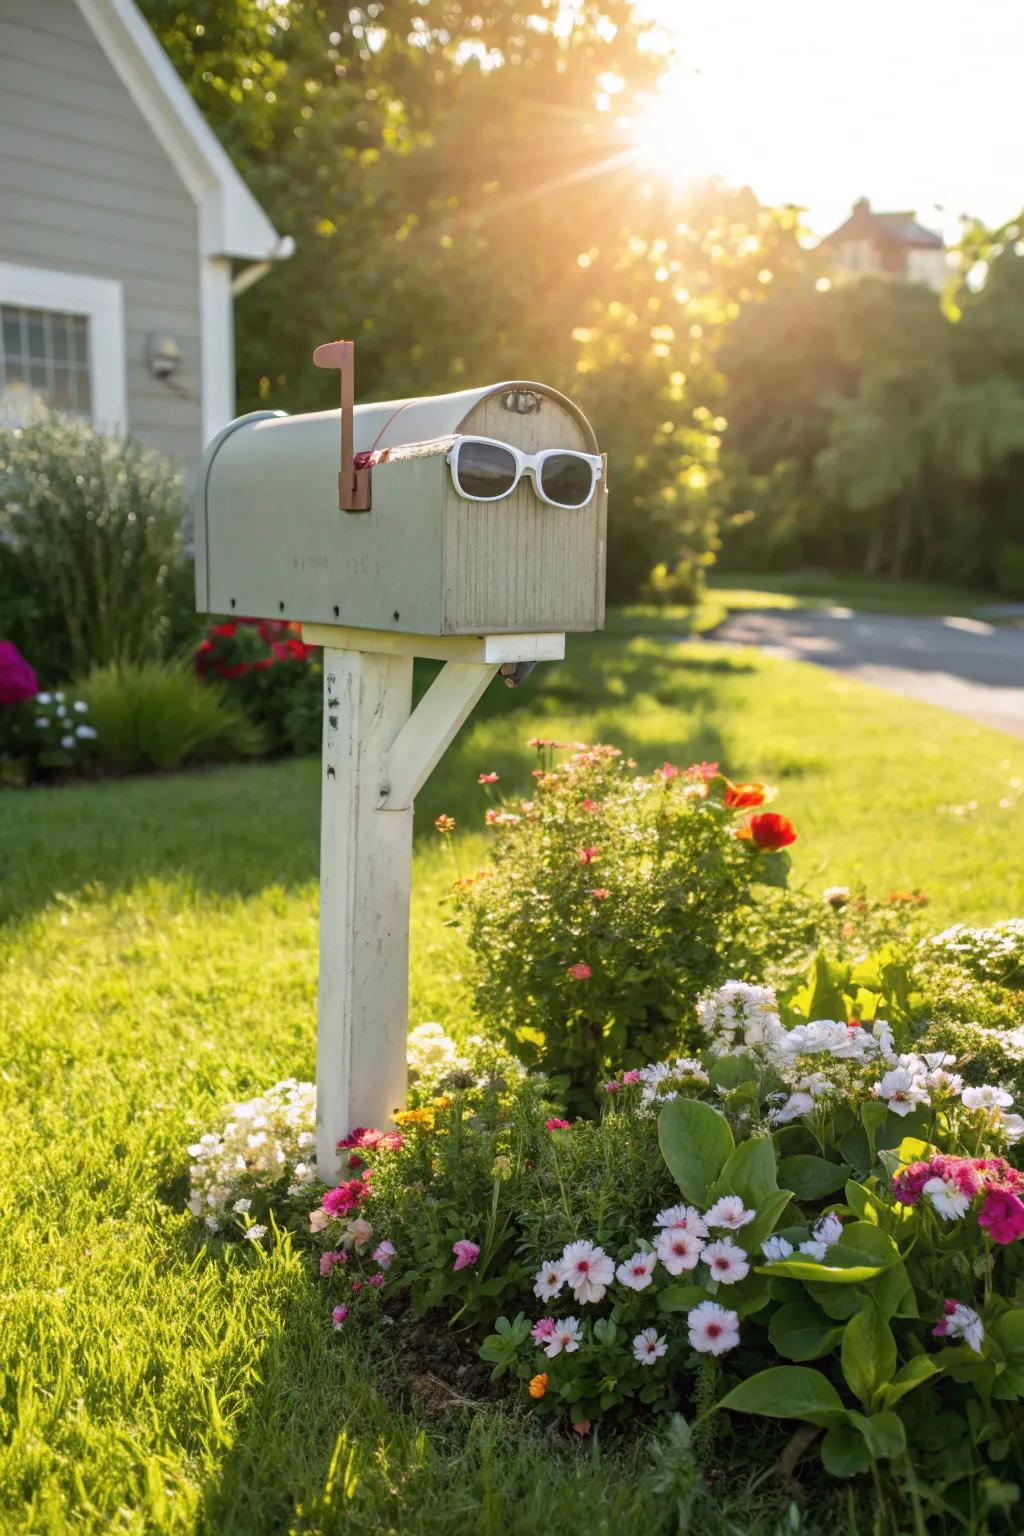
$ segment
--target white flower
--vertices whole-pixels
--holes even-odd
[[[835,1213],[830,1213],[819,1221],[812,1230],[810,1238],[799,1245],[800,1251],[820,1262],[824,1261],[829,1250],[838,1240],[842,1231],[842,1222]]]
[[[559,1295],[565,1283],[565,1279],[558,1261],[551,1261],[543,1264],[534,1277],[533,1293],[544,1302],[551,1300]]]
[[[703,1237],[708,1236],[708,1229],[704,1219],[695,1207],[681,1204],[661,1210],[655,1217],[655,1223],[658,1227],[684,1230],[696,1236]]]
[[[67,734],[61,738],[61,745],[65,750],[69,750],[73,749],[76,743],[76,739],[73,735]]]
[[[81,713],[87,712],[88,706],[85,701],[79,699],[73,702],[73,708],[76,712]]]
[[[771,1047],[782,1032],[775,995],[771,989],[731,980],[717,990],[701,999],[697,1007],[698,1022],[714,1054],[726,1054],[737,1049]]]
[[[767,1262],[772,1262],[788,1258],[794,1251],[793,1246],[788,1240],[778,1234],[766,1240],[762,1247],[762,1253]]]
[[[1013,1096],[1000,1087],[991,1085],[984,1085],[977,1087],[968,1087],[963,1090],[962,1101],[965,1107],[972,1109],[982,1109],[1009,1108],[1013,1103]]]
[[[560,1263],[560,1272],[573,1291],[575,1299],[581,1303],[599,1302],[604,1296],[607,1288],[612,1281],[615,1271],[614,1261],[599,1247],[584,1239],[565,1246]]]
[[[864,1060],[880,1054],[880,1042],[876,1035],[860,1026],[852,1026],[842,1021],[816,1020],[779,1033],[773,1049],[774,1058],[783,1064],[799,1056],[826,1053],[837,1060]]]
[[[708,1226],[714,1228],[725,1228],[733,1231],[737,1231],[754,1219],[757,1214],[755,1210],[744,1208],[743,1200],[737,1196],[723,1196],[705,1214],[704,1219]]]
[[[932,1177],[922,1187],[922,1192],[930,1201],[933,1207],[944,1220],[954,1220],[962,1218],[970,1207],[971,1197],[960,1189],[955,1180]]]
[[[256,1243],[264,1237],[268,1229],[266,1225],[260,1224],[252,1224],[246,1230],[244,1234],[245,1238]]]
[[[241,1198],[234,1203],[232,1208],[235,1213],[242,1214],[248,1212],[251,1207],[252,1203],[251,1199]]]
[[[331,1219],[327,1211],[320,1207],[316,1207],[309,1214],[309,1224],[311,1232],[317,1233],[323,1230]]]
[[[255,1189],[273,1195],[280,1183],[309,1182],[316,1178],[315,1165],[299,1150],[304,1136],[314,1139],[316,1086],[289,1079],[276,1083],[258,1098],[230,1106],[221,1133],[206,1132],[188,1148],[190,1159],[190,1209],[193,1201],[218,1220],[226,1216],[241,1196],[249,1200]],[[250,1145],[249,1135],[258,1130],[262,1138],[259,1146]]]
[[[43,705],[49,705],[52,701],[53,695],[49,692],[41,692],[36,695],[36,702]]]
[[[37,728],[47,728],[50,723],[49,717],[41,716],[36,718],[36,724]]]
[[[699,1261],[703,1245],[703,1239],[695,1233],[682,1228],[664,1228],[657,1234],[655,1246],[656,1255],[670,1275],[677,1276],[685,1270],[693,1270]]]
[[[875,1096],[888,1101],[888,1106],[891,1111],[902,1117],[910,1114],[919,1103],[929,1103],[929,1098],[921,1076],[904,1067],[897,1067],[885,1073],[883,1077],[872,1086]]]
[[[649,1327],[641,1332],[633,1339],[632,1344],[634,1358],[642,1365],[653,1365],[657,1359],[663,1356],[667,1350],[667,1342],[664,1336],[659,1336],[655,1327]]]
[[[801,1092],[795,1092],[789,1096],[783,1104],[769,1112],[769,1119],[773,1124],[782,1125],[813,1111],[815,1107],[815,1100],[809,1093]]]
[[[341,1248],[347,1250],[361,1249],[369,1242],[373,1231],[372,1225],[363,1218],[354,1218],[348,1220],[339,1240]]]
[[[956,1303],[952,1311],[945,1314],[933,1331],[941,1336],[951,1338],[961,1338],[975,1352],[980,1354],[985,1334],[985,1329],[977,1312],[962,1303]]]
[[[75,735],[78,739],[85,740],[93,740],[97,738],[98,733],[94,728],[86,724],[80,724],[75,729]]]
[[[1024,1119],[1021,1115],[1016,1113],[1008,1114],[1004,1112],[1001,1117],[1000,1126],[1008,1142],[1015,1143],[1024,1133]]]
[[[822,898],[825,903],[837,909],[841,908],[848,903],[850,894],[848,886],[829,886],[823,891]]]
[[[734,1244],[730,1238],[724,1238],[705,1246],[700,1255],[702,1262],[708,1265],[712,1278],[721,1284],[731,1284],[742,1280],[750,1272],[746,1251]]]
[[[629,1289],[639,1292],[650,1286],[657,1261],[656,1253],[639,1251],[618,1265],[615,1272],[618,1280]]]
[[[925,1085],[930,1092],[946,1093],[953,1097],[961,1094],[964,1086],[962,1077],[958,1074],[950,1074],[944,1068],[940,1067],[929,1071],[925,1079]]]
[[[64,692],[59,690],[55,692],[54,697],[58,703],[63,703],[65,698]]]
[[[736,1312],[725,1308],[709,1299],[701,1303],[689,1312],[687,1322],[690,1346],[697,1352],[719,1355],[739,1344],[739,1319]]]
[[[554,1358],[562,1352],[570,1353],[579,1349],[581,1325],[577,1318],[570,1317],[556,1322],[555,1330],[544,1346],[544,1352],[548,1358]]]

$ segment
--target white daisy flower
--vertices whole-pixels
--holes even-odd
[[[698,1352],[719,1355],[735,1347],[739,1342],[739,1319],[736,1312],[725,1308],[709,1299],[701,1303],[689,1312],[687,1322],[690,1346]]]
[[[762,1253],[766,1261],[773,1262],[788,1258],[794,1252],[793,1245],[785,1238],[779,1235],[775,1235],[766,1240],[762,1247]]]
[[[655,1223],[657,1227],[685,1230],[693,1235],[703,1237],[708,1236],[708,1229],[702,1214],[694,1207],[680,1204],[662,1210],[655,1216]]]
[[[1020,1114],[1014,1113],[1008,1114],[1004,1112],[1001,1117],[1000,1126],[1006,1139],[1011,1143],[1017,1142],[1024,1133],[1024,1119]]]
[[[911,1113],[919,1103],[929,1103],[928,1092],[924,1087],[921,1076],[905,1067],[901,1066],[890,1070],[872,1086],[877,1098],[886,1100],[891,1111],[902,1117]]]
[[[784,1103],[769,1112],[769,1120],[776,1125],[786,1124],[804,1115],[811,1113],[815,1107],[815,1101],[811,1094],[803,1092],[795,1092],[788,1097]]]
[[[754,1219],[757,1214],[755,1210],[744,1208],[743,1200],[737,1196],[723,1196],[704,1214],[704,1220],[710,1228],[725,1228],[733,1231],[737,1231]]]
[[[560,1272],[573,1291],[575,1299],[581,1303],[599,1302],[603,1297],[614,1276],[615,1268],[613,1260],[599,1247],[584,1239],[565,1246],[560,1263]]]
[[[234,1204],[232,1209],[235,1213],[242,1214],[248,1212],[252,1204],[252,1200],[245,1198],[240,1198]]]
[[[667,1342],[664,1336],[659,1336],[656,1328],[651,1327],[644,1330],[633,1339],[632,1344],[634,1358],[642,1365],[652,1365],[667,1352]]]
[[[707,1265],[714,1280],[722,1284],[737,1283],[746,1277],[750,1268],[745,1250],[734,1244],[730,1238],[724,1238],[705,1246],[700,1255],[701,1261]]]
[[[960,1220],[970,1208],[971,1198],[958,1185],[955,1180],[935,1177],[928,1180],[922,1187],[922,1192],[929,1200],[933,1207],[944,1220]]]
[[[650,1286],[657,1261],[657,1255],[652,1252],[639,1251],[618,1265],[615,1272],[618,1280],[629,1289],[639,1292]]]
[[[820,1262],[824,1262],[830,1248],[835,1245],[842,1231],[842,1222],[833,1212],[819,1221],[812,1230],[810,1238],[799,1245],[800,1251]]]
[[[544,1345],[544,1352],[549,1359],[563,1352],[570,1353],[578,1350],[580,1342],[581,1324],[575,1316],[556,1321],[554,1332]]]
[[[950,1300],[945,1303],[943,1316],[931,1332],[937,1336],[955,1339],[960,1337],[975,1352],[980,1354],[985,1334],[984,1326],[977,1312],[964,1304]]]
[[[534,1277],[533,1293],[543,1302],[548,1302],[559,1295],[565,1283],[565,1279],[558,1261],[550,1261],[543,1264]]]
[[[244,1234],[245,1238],[253,1242],[257,1242],[264,1237],[268,1229],[266,1225],[260,1224],[252,1224],[246,1230]]]
[[[670,1275],[677,1276],[682,1272],[694,1269],[699,1261],[704,1243],[703,1238],[692,1232],[682,1228],[665,1228],[657,1236],[655,1246],[656,1255]]]

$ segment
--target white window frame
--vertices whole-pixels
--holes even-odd
[[[93,428],[104,432],[123,433],[127,430],[126,359],[123,286],[119,281],[50,269],[0,262],[0,303],[85,317],[89,320],[89,365]]]

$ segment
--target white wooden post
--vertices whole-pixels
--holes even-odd
[[[396,636],[309,624],[302,629],[307,642],[323,645],[324,686],[317,1061],[317,1159],[320,1176],[331,1182],[342,1172],[336,1143],[358,1125],[384,1126],[405,1102],[410,896],[414,797],[503,661],[556,659],[564,653],[564,635],[477,637]],[[413,655],[438,656],[447,663],[411,714]]]

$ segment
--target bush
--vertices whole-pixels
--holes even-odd
[[[23,787],[33,775],[52,770],[69,770],[80,768],[95,752],[94,744],[97,733],[88,717],[88,706],[83,699],[67,696],[63,690],[39,691],[36,673],[12,643],[0,641],[0,783],[9,787]]]
[[[99,735],[94,747],[100,763],[108,773],[124,774],[153,769],[171,770],[186,762],[199,762],[259,754],[265,744],[260,730],[247,717],[241,705],[229,698],[222,687],[202,683],[186,663],[153,662],[144,664],[96,668],[77,685],[90,710],[89,719]]]
[[[182,550],[183,504],[178,473],[171,463],[134,441],[100,436],[82,423],[56,418],[43,418],[23,428],[0,430],[0,607],[7,636],[31,655],[42,680],[53,683],[87,672],[91,667],[139,662],[161,657],[167,644],[174,591],[188,581],[187,562]]]
[[[198,676],[226,682],[232,696],[240,700],[250,718],[262,729],[270,750],[290,750],[300,754],[318,752],[321,743],[323,698],[321,654],[319,648],[302,642],[300,624],[240,617],[212,624],[196,652],[195,665]]]
[[[456,886],[456,909],[477,965],[476,1005],[481,1018],[527,1066],[541,1069],[575,1109],[595,1108],[601,1079],[614,1062],[628,1068],[655,1059],[678,1041],[698,995],[728,973],[731,946],[739,934],[755,881],[784,882],[789,857],[778,850],[796,835],[790,823],[772,813],[756,813],[738,827],[737,814],[760,807],[768,794],[762,785],[732,785],[707,764],[682,772],[668,763],[650,777],[637,777],[634,764],[612,747],[579,748],[562,766],[539,769],[533,801],[486,812],[496,837],[490,868]]]

